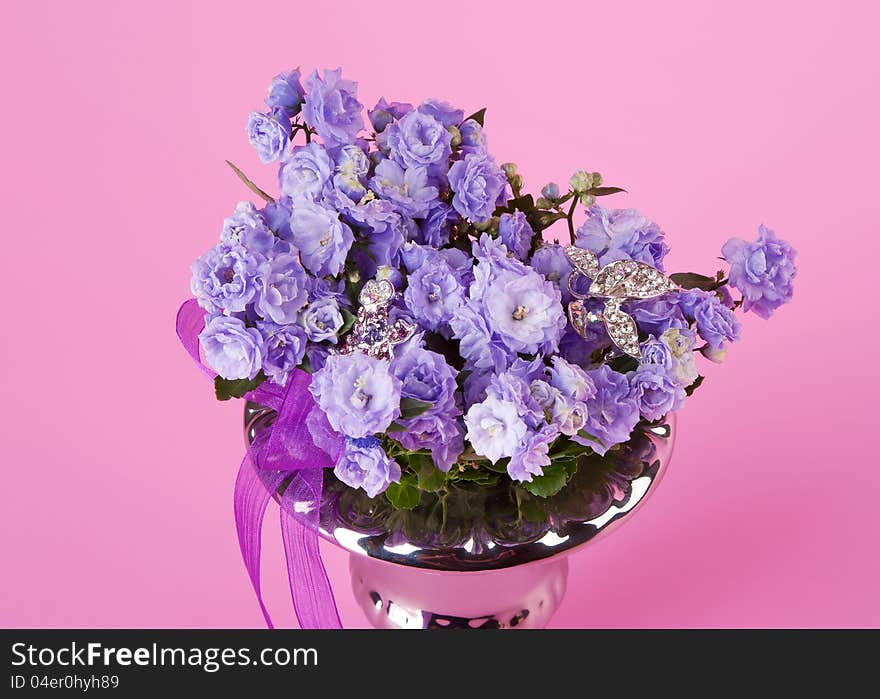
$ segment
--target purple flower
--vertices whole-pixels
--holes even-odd
[[[484,152],[473,152],[466,155],[464,159],[453,164],[448,173],[449,182],[454,193],[453,206],[464,217],[477,222],[490,219],[497,205],[504,203],[507,184],[505,175],[491,157]]]
[[[590,447],[602,456],[611,446],[627,441],[639,418],[639,406],[631,390],[627,377],[611,369],[608,365],[602,364],[597,368],[587,372],[592,379],[596,389],[595,395],[586,401],[587,411],[587,420],[584,428],[587,433],[600,440],[601,444],[575,437],[574,441]]]
[[[363,437],[371,434],[384,432],[399,413],[401,382],[389,372],[388,363],[359,352],[344,355],[330,355],[320,370],[313,374],[310,390],[325,413],[332,427],[339,432],[350,437]]]
[[[477,454],[484,456],[494,463],[503,458],[512,456],[519,447],[527,431],[527,426],[519,415],[515,404],[489,396],[484,401],[471,406],[464,418],[467,429],[467,437]]]
[[[587,405],[582,401],[577,401],[559,393],[550,408],[550,415],[552,422],[562,434],[575,438],[581,430],[585,427],[587,419]]]
[[[669,296],[638,301],[628,302],[630,314],[636,322],[639,329],[644,332],[658,336],[662,335],[665,331],[671,328],[686,328],[688,324],[675,297]]]
[[[308,125],[315,129],[328,148],[353,143],[364,126],[361,103],[356,99],[357,83],[341,78],[341,69],[325,70],[322,79],[316,69],[306,80],[307,93],[303,107],[303,118]]]
[[[466,152],[470,152],[486,150],[487,144],[485,134],[482,127],[479,123],[472,119],[468,119],[461,123],[459,127],[462,149]]]
[[[793,279],[796,273],[794,261],[796,252],[789,243],[777,237],[773,231],[761,224],[757,241],[749,242],[735,238],[728,240],[722,248],[722,254],[731,266],[729,277],[731,285],[742,293],[744,302],[743,307],[745,311],[752,310],[762,318],[769,318],[778,307],[790,301],[793,295]]]
[[[334,473],[339,480],[353,488],[363,488],[369,497],[373,498],[385,491],[391,482],[399,482],[402,472],[396,461],[389,459],[377,438],[371,437],[363,438],[346,438],[344,450],[335,467]]]
[[[273,323],[258,323],[257,327],[264,339],[262,350],[262,368],[265,374],[276,383],[284,385],[289,374],[301,363],[305,353],[306,345],[306,338],[302,328],[297,325],[277,325]]]
[[[507,467],[508,473],[513,480],[530,482],[534,476],[543,476],[543,468],[551,463],[549,455],[549,447],[558,436],[559,432],[555,426],[545,425],[536,431],[528,433],[522,443],[513,455]]]
[[[281,193],[295,200],[304,199],[315,201],[321,197],[325,187],[330,179],[332,170],[332,164],[329,156],[324,147],[315,142],[294,147],[292,153],[278,173]]]
[[[464,114],[463,110],[457,109],[445,102],[430,97],[419,105],[418,112],[431,116],[446,128],[460,124],[464,118]]]
[[[570,363],[561,357],[555,355],[552,359],[552,367],[549,371],[550,384],[567,397],[575,401],[584,402],[595,396],[596,388],[590,376],[580,367]]]
[[[335,173],[333,177],[333,185],[344,193],[354,201],[360,201],[367,191],[364,185],[364,180],[370,168],[369,158],[361,147],[357,145],[348,145],[342,147],[336,155],[336,162]]]
[[[261,212],[270,230],[275,232],[276,235],[283,240],[289,240],[290,236],[289,223],[291,210],[288,202],[280,201],[268,202]]]
[[[449,243],[451,227],[460,220],[458,213],[450,206],[444,203],[437,202],[428,214],[424,221],[420,222],[420,234],[416,241],[426,245],[439,248]]]
[[[359,229],[362,240],[366,240],[369,255],[364,255],[357,259],[362,277],[374,276],[377,266],[389,266],[394,262],[399,251],[404,242],[403,221],[400,215],[395,211],[392,202],[383,199],[367,198],[361,203],[356,203],[339,190],[331,190],[328,200],[342,215],[349,223]]]
[[[440,354],[417,347],[412,347],[394,358],[391,365],[391,372],[402,382],[401,396],[418,400],[427,403],[431,406],[421,415],[406,421],[408,429],[420,431],[418,424],[424,417],[440,414],[448,414],[456,411],[454,396],[457,387],[455,370],[447,364],[445,358]]]
[[[237,318],[219,315],[211,318],[207,321],[205,328],[198,337],[207,363],[222,378],[232,380],[245,378],[253,379],[262,367],[262,355],[261,350],[263,339],[258,329],[246,327],[243,321]]]
[[[401,214],[415,218],[424,218],[430,209],[437,201],[439,192],[437,188],[429,184],[427,171],[424,167],[415,166],[405,169],[391,160],[384,160],[375,168],[375,176],[370,180],[370,185],[374,192],[393,203],[396,210]]]
[[[430,416],[416,418],[417,422],[412,426],[408,425],[407,431],[392,433],[393,437],[407,449],[412,450],[430,449],[433,464],[442,471],[447,472],[456,461],[464,450],[464,434],[457,420],[447,415],[428,415]]]
[[[328,339],[334,345],[337,341],[337,335],[344,322],[336,300],[333,296],[325,296],[312,301],[301,314],[300,321],[310,342],[320,342]]]
[[[539,351],[547,352],[556,350],[566,324],[559,290],[540,275],[530,270],[524,275],[517,275],[505,272],[490,284],[483,301],[490,326],[513,351],[533,354]]]
[[[249,142],[255,149],[262,163],[268,163],[278,159],[282,154],[287,146],[289,138],[290,126],[289,122],[283,114],[265,114],[253,111],[249,116],[246,129]]]
[[[444,125],[430,114],[423,112],[419,109],[408,113],[398,120],[388,126],[385,132],[386,142],[393,160],[405,168],[422,167],[433,173],[445,165],[451,154],[451,135]]]
[[[411,104],[396,102],[389,103],[382,97],[377,103],[373,109],[368,111],[368,117],[376,133],[382,133],[391,122],[402,117],[414,109]]]
[[[273,78],[269,88],[266,103],[271,109],[281,110],[287,118],[291,118],[300,112],[301,107],[304,97],[304,91],[300,81],[301,77],[299,69],[283,72]]]
[[[422,326],[431,330],[436,330],[450,321],[464,300],[464,290],[449,264],[441,256],[436,256],[418,268],[409,276],[407,289],[404,294],[405,305]]]
[[[263,214],[255,208],[251,202],[239,202],[232,216],[225,218],[220,238],[222,242],[239,243],[249,250],[263,254],[267,253],[274,247],[275,238],[266,221]]]
[[[201,306],[210,312],[221,311],[227,313],[235,313],[244,311],[249,303],[254,300],[256,293],[256,280],[263,257],[248,250],[239,243],[221,242],[193,263],[192,270],[191,290]]]
[[[696,334],[690,329],[671,328],[662,334],[660,340],[670,350],[672,361],[669,371],[670,375],[683,387],[689,386],[697,379],[698,375],[693,349],[696,342]]]
[[[549,281],[553,282],[561,291],[562,299],[564,303],[571,301],[572,297],[568,288],[568,279],[572,271],[572,267],[565,255],[563,247],[558,244],[551,244],[545,243],[534,252],[531,261],[531,265],[535,271],[541,274]]]
[[[678,303],[686,317],[695,321],[698,334],[713,349],[721,349],[725,342],[738,340],[741,332],[741,326],[733,311],[725,306],[716,294],[696,289],[692,289],[678,293]]]
[[[534,398],[530,389],[530,383],[525,377],[517,376],[511,371],[506,371],[492,376],[486,390],[487,395],[515,405],[519,416],[524,420],[528,427],[533,429],[545,422],[545,418],[542,406]]]
[[[285,253],[277,255],[263,263],[256,281],[258,294],[255,307],[262,317],[281,325],[295,322],[299,311],[308,301],[308,278],[296,255]]]
[[[543,409],[550,409],[554,404],[556,400],[562,394],[559,389],[552,386],[546,381],[542,379],[536,379],[531,382],[529,386],[529,390],[533,400]]]
[[[504,371],[510,363],[513,354],[505,345],[501,339],[494,336],[486,320],[481,313],[478,304],[471,300],[467,300],[455,312],[449,322],[454,337],[459,340],[459,351],[469,370],[491,370],[499,372]]]
[[[684,402],[686,395],[684,388],[670,376],[662,366],[649,364],[643,364],[639,369],[629,375],[630,386],[634,397],[638,404],[641,415],[649,421],[658,420],[669,412],[679,409]]]
[[[525,260],[529,257],[532,241],[535,234],[522,211],[517,210],[512,214],[505,213],[500,216],[499,223],[499,237],[506,247],[521,260]]]
[[[350,228],[340,220],[337,212],[319,204],[304,200],[296,203],[292,212],[290,222],[291,240],[300,252],[302,263],[310,272],[318,276],[337,275],[342,271],[348,252],[355,240]]]
[[[577,232],[576,246],[591,250],[599,256],[599,261],[602,266],[614,261],[624,259],[631,259],[646,263],[658,269],[663,270],[663,260],[669,249],[663,233],[657,225],[633,209],[622,209],[610,210],[597,206],[590,208],[590,215]]]
[[[473,255],[479,263],[474,269],[474,282],[471,286],[470,297],[477,299],[485,297],[491,284],[500,276],[504,274],[523,276],[530,272],[528,267],[508,253],[507,247],[497,238],[492,237],[484,233],[479,239],[472,244]]]

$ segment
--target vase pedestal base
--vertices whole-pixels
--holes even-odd
[[[567,556],[552,557],[526,565],[489,570],[458,572],[440,571],[395,564],[353,553],[350,558],[352,587],[357,600],[374,628],[459,628],[468,629],[491,628],[543,628],[557,609],[565,593],[568,573]]]

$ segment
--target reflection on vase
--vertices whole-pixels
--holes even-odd
[[[673,445],[674,415],[665,420],[637,427],[630,441],[610,450],[603,458],[595,454],[581,456],[576,474],[560,492],[550,498],[535,498],[506,480],[493,485],[451,485],[444,493],[423,493],[420,504],[414,510],[395,510],[383,495],[370,499],[364,491],[351,489],[325,470],[320,535],[351,552],[350,567],[354,594],[371,623],[377,628],[540,628],[546,624],[564,596],[568,567],[566,554],[610,532],[653,492],[667,466]],[[273,411],[248,403],[245,412],[245,434],[250,441],[275,418]]]

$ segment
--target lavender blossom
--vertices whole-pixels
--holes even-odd
[[[282,155],[288,144],[290,128],[290,123],[282,113],[268,114],[252,112],[248,119],[246,129],[249,142],[255,149],[261,161],[267,163],[277,160]]]
[[[533,354],[539,351],[551,352],[556,350],[566,324],[559,290],[534,271],[529,271],[524,275],[515,275],[505,272],[489,285],[488,291],[483,300],[490,326],[513,351]]]
[[[299,310],[308,302],[308,281],[307,276],[296,255],[286,253],[277,255],[263,263],[256,281],[257,293],[256,310],[264,318],[280,325],[296,322]]]
[[[602,266],[614,261],[624,259],[633,259],[663,270],[663,260],[669,249],[663,233],[657,225],[632,208],[611,210],[597,206],[590,208],[590,216],[578,230],[575,244],[579,247],[590,250],[596,253]]]
[[[271,109],[277,109],[282,111],[289,120],[300,112],[304,97],[304,92],[301,82],[301,75],[298,68],[290,71],[282,72],[274,77],[268,91],[266,103]]]
[[[742,293],[744,302],[743,307],[745,311],[753,311],[762,318],[768,319],[777,308],[790,301],[793,295],[793,280],[796,274],[794,261],[796,252],[789,243],[777,237],[773,231],[761,224],[757,241],[749,242],[735,238],[728,240],[722,248],[722,253],[731,266],[729,277],[731,285]]]
[[[364,126],[362,110],[363,106],[357,99],[357,83],[342,78],[341,68],[334,70],[325,70],[322,79],[316,70],[306,79],[305,83],[307,95],[302,110],[305,123],[315,129],[328,148],[340,146],[353,143]]]
[[[295,205],[290,218],[291,240],[300,252],[302,263],[310,272],[318,276],[337,275],[342,271],[348,252],[354,242],[354,236],[349,226],[339,220],[339,216],[337,212],[323,205],[303,200]]]
[[[508,473],[513,480],[521,482],[530,482],[534,476],[543,476],[543,467],[550,465],[549,448],[559,435],[557,428],[552,425],[545,425],[541,429],[528,433],[520,446],[513,455],[507,467]]]
[[[438,189],[430,184],[427,171],[424,167],[414,166],[405,169],[391,160],[384,160],[375,168],[375,175],[370,182],[371,189],[383,198],[392,202],[398,213],[415,218],[424,218],[438,199]]]
[[[306,347],[306,338],[302,328],[298,325],[279,325],[267,322],[259,322],[257,327],[264,339],[262,350],[262,369],[267,376],[277,384],[284,385],[290,373],[302,362]]]
[[[401,381],[390,373],[387,362],[359,352],[349,354],[328,356],[320,371],[314,372],[310,389],[318,404],[326,414],[329,422],[335,430],[349,437],[364,437],[372,434],[384,432],[399,413]]]
[[[424,112],[420,108],[408,113],[398,120],[390,124],[385,131],[386,141],[392,159],[404,168],[422,167],[433,174],[445,165],[451,154],[451,135],[443,124],[432,115]]]
[[[204,329],[199,336],[199,341],[207,363],[223,379],[233,380],[245,378],[253,379],[262,368],[262,350],[263,338],[258,329],[246,327],[243,321],[237,318],[219,315],[209,318]]]
[[[210,312],[224,312],[228,314],[242,312],[255,298],[257,291],[256,279],[264,258],[260,255],[253,253],[240,244],[231,242],[221,242],[193,263],[191,289],[200,306]]]
[[[487,153],[481,151],[469,153],[463,159],[453,164],[448,173],[449,183],[454,193],[453,206],[462,216],[476,222],[485,221],[491,217],[496,207],[504,202],[507,186],[507,181],[505,175],[495,162]]]
[[[385,491],[391,482],[399,482],[401,475],[400,466],[386,455],[378,439],[374,437],[352,438],[345,439],[345,447],[334,469],[334,473],[339,480],[353,488],[362,488],[372,498]]]
[[[296,201],[302,199],[317,201],[321,196],[331,177],[332,167],[331,159],[324,147],[315,142],[294,147],[290,156],[279,171],[279,181],[282,194]]]
[[[467,429],[467,437],[476,453],[489,459],[492,463],[496,463],[499,459],[512,456],[519,447],[527,431],[527,426],[517,412],[515,404],[489,396],[482,402],[471,406],[464,418]]]
[[[574,441],[588,446],[603,456],[611,446],[628,440],[632,431],[639,419],[639,406],[632,392],[627,377],[613,370],[607,365],[603,364],[587,373],[592,379],[596,389],[595,395],[586,401],[587,413],[587,420],[584,428],[587,433],[598,439],[600,443],[575,437]]]
[[[324,296],[311,302],[301,314],[300,321],[306,335],[311,342],[329,341],[333,344],[337,344],[337,334],[343,325],[344,321],[336,299],[332,296]]]
[[[522,211],[517,210],[512,214],[505,213],[500,216],[499,223],[499,237],[508,249],[515,254],[517,258],[524,261],[528,259],[531,249],[532,240],[535,234]]]

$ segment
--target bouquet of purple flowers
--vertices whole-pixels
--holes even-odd
[[[257,397],[270,384],[281,390],[305,372],[310,407],[302,422],[315,446],[331,444],[335,477],[351,488],[362,488],[370,498],[382,495],[396,508],[416,508],[424,491],[438,493],[452,487],[480,488],[506,481],[541,499],[558,493],[589,457],[602,457],[681,406],[701,382],[697,354],[717,363],[741,333],[736,311],[753,311],[765,319],[791,298],[795,250],[763,225],[755,242],[731,238],[721,249],[730,271],[708,276],[692,273],[667,274],[663,261],[669,249],[661,227],[633,209],[607,209],[596,202],[623,190],[605,185],[599,172],[574,172],[566,189],[549,182],[536,197],[523,191],[523,177],[513,163],[498,164],[487,147],[483,109],[470,114],[431,98],[416,106],[382,99],[365,114],[354,82],[342,78],[340,69],[302,78],[298,69],[275,76],[266,101],[269,110],[250,114],[246,134],[264,163],[279,162],[277,194],[270,195],[231,166],[262,203],[241,202],[223,225],[219,242],[192,265],[192,292],[206,315],[198,338],[204,362],[214,371],[217,398]],[[564,244],[545,239],[553,225],[566,230]],[[577,227],[574,218],[583,209],[586,219]]]

